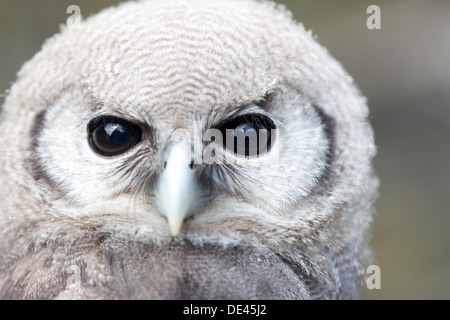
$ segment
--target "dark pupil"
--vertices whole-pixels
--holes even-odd
[[[254,116],[250,115],[237,118],[226,123],[221,126],[221,131],[224,138],[223,144],[225,148],[232,150],[237,154],[248,156],[253,156],[261,154],[270,150],[271,142],[271,134],[270,130],[275,128],[274,123],[267,116]]]
[[[252,152],[251,148],[252,146],[250,140],[253,136],[250,134],[254,133],[256,137],[256,143],[259,144],[259,129],[267,129],[263,125],[254,123],[247,122],[239,125],[235,128],[234,141],[234,152],[242,154],[244,151],[246,156],[249,156]],[[245,140],[243,141],[242,146],[239,146],[238,138],[237,134],[242,134]],[[246,150],[237,150],[242,147]],[[255,152],[259,153],[256,149]]]
[[[111,118],[101,118],[92,124],[89,129],[89,142],[94,151],[102,155],[108,156],[112,156],[120,154],[130,149],[142,140],[142,133],[138,126],[121,119]]]
[[[128,131],[123,125],[114,123],[107,123],[103,128],[105,132],[106,139],[111,145],[120,146],[126,144],[129,139],[129,133]]]

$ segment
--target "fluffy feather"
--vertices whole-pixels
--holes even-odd
[[[285,9],[268,2],[226,0],[212,1],[192,0],[148,1],[129,2],[105,10],[81,23],[78,28],[66,28],[46,42],[39,53],[22,67],[3,108],[0,129],[0,145],[10,153],[0,159],[0,298],[196,298],[215,299],[238,298],[292,299],[311,298],[359,298],[363,266],[370,257],[366,234],[372,219],[372,203],[378,182],[372,171],[371,160],[375,153],[372,129],[367,119],[369,111],[365,100],[348,74]],[[158,175],[157,164],[174,129],[186,129],[195,140],[201,139],[193,127],[205,130],[248,107],[271,116],[278,125],[279,135],[272,151],[255,159],[235,159],[235,163],[227,165],[200,165],[198,178],[210,189],[211,197],[200,212],[186,220],[178,237],[171,236],[166,220],[149,201],[149,188]],[[111,158],[100,157],[89,148],[86,135],[86,124],[99,114],[114,114],[146,125],[146,139],[123,156]],[[77,285],[68,285],[73,267],[81,272]]]

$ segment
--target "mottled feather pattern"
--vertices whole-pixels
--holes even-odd
[[[40,52],[23,66],[5,101],[1,115],[0,144],[5,149],[0,158],[0,299],[353,299],[361,297],[361,281],[364,267],[372,260],[368,242],[378,181],[373,172],[371,161],[376,152],[367,103],[352,79],[342,67],[286,9],[267,1],[239,0],[144,0],[129,2],[104,10],[75,26],[67,27],[45,42]],[[199,188],[208,191],[197,213],[186,218],[178,236],[171,235],[166,217],[160,213],[151,200],[164,168],[163,158],[171,142],[183,131],[203,148],[213,142],[201,140],[203,133],[233,118],[253,114],[271,118],[279,133],[269,151],[255,158],[239,157],[218,146],[215,152],[233,159],[232,163],[196,164],[191,167]],[[117,157],[99,156],[89,147],[87,125],[93,119],[106,115],[119,117],[140,125],[144,139],[133,148]],[[70,281],[75,273],[78,277],[75,284]]]

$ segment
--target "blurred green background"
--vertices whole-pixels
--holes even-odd
[[[378,154],[375,160],[375,167],[381,181],[380,196],[376,204],[377,214],[373,229],[372,243],[381,272],[381,290],[366,290],[366,299],[450,299],[450,150],[450,0],[407,0],[385,1],[350,0],[346,1],[328,0],[281,0],[293,13],[295,18],[316,34],[318,39],[344,66],[354,78],[368,99],[371,110],[371,121],[375,129]],[[73,4],[79,6],[84,18],[120,1],[30,0],[0,0],[0,92],[5,92],[9,87],[21,65],[39,50],[43,41],[59,30],[59,25],[67,21],[66,7]],[[369,30],[366,26],[367,15],[366,10],[372,3],[381,7],[381,30]]]

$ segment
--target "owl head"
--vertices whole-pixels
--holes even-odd
[[[284,8],[269,2],[227,0],[149,1],[126,2],[66,28],[46,42],[39,53],[21,69],[3,108],[0,130],[0,143],[12,155],[0,158],[1,207],[11,226],[18,226],[27,221],[34,244],[56,238],[79,237],[100,232],[131,241],[151,242],[162,247],[188,242],[197,248],[213,245],[223,248],[245,246],[292,261],[306,274],[318,274],[327,279],[345,279],[339,266],[344,252],[353,261],[344,265],[356,277],[360,274],[359,259],[368,253],[366,235],[372,216],[372,201],[377,185],[371,164],[375,149],[366,100],[340,64]]]

